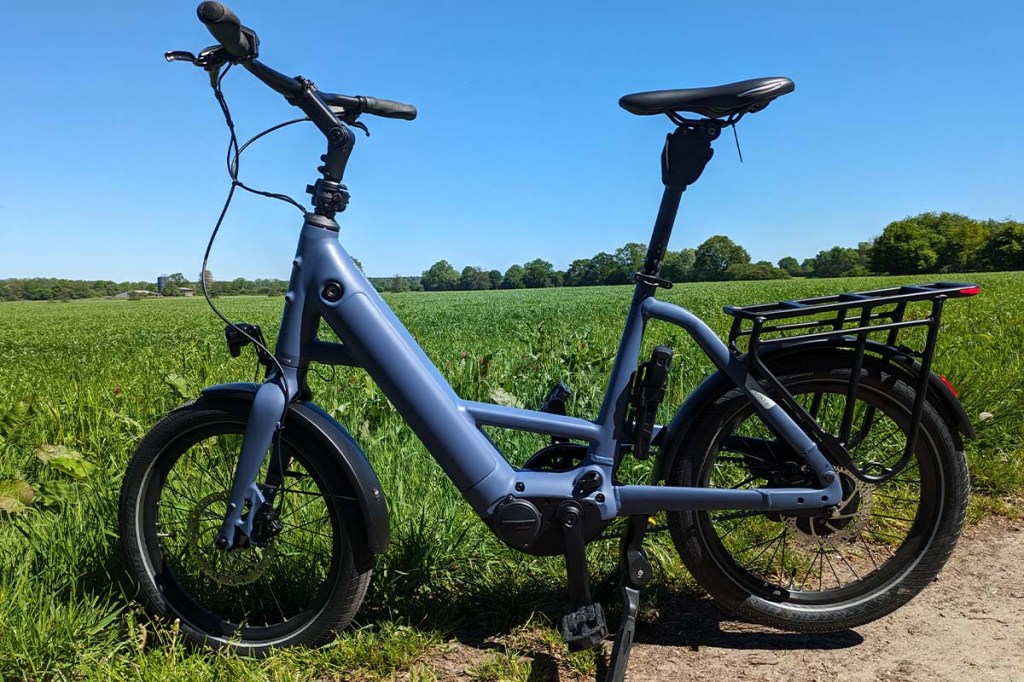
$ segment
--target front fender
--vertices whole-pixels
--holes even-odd
[[[297,401],[289,404],[284,427],[300,430],[313,438],[335,461],[349,483],[362,517],[363,537],[354,540],[360,540],[367,552],[356,552],[357,557],[364,557],[368,561],[372,561],[372,557],[385,551],[389,545],[390,535],[389,516],[385,499],[379,480],[370,463],[357,443],[341,425],[312,401]],[[231,383],[209,387],[203,390],[201,400],[224,400],[252,402],[260,384],[248,383]],[[362,571],[370,566],[357,566]]]
[[[660,432],[654,443],[659,446],[659,455],[655,465],[654,482],[662,481],[672,465],[678,449],[675,445],[681,442],[707,405],[718,396],[734,387],[733,382],[720,370],[705,379],[680,407],[669,425]],[[935,373],[930,374],[928,388],[929,394],[937,399],[932,402],[949,424],[955,425],[954,438],[959,433],[968,438],[976,438],[975,432],[966,411],[955,394]],[[772,364],[793,359],[797,356],[804,362],[811,360],[809,354],[834,354],[838,351],[852,355],[855,339],[842,338],[837,340],[815,341],[800,343],[761,353],[762,361],[771,368]],[[888,360],[894,371],[901,372],[904,380],[914,386],[922,369],[918,362],[896,348],[881,343],[867,341],[866,350]],[[852,356],[851,362],[836,366],[852,366]]]

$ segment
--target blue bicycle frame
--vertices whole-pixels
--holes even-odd
[[[731,351],[704,322],[683,308],[655,299],[656,286],[638,282],[599,416],[592,420],[460,399],[339,243],[336,221],[309,213],[301,229],[275,352],[284,374],[274,371],[257,392],[249,419],[222,533],[230,543],[237,527],[249,531],[255,513],[243,514],[247,501],[253,510],[264,501],[256,479],[287,401],[298,397],[300,376],[311,362],[362,367],[366,370],[435,458],[450,479],[481,518],[489,518],[498,503],[511,495],[585,501],[597,508],[602,519],[670,511],[708,509],[791,510],[824,508],[841,500],[841,483],[818,447],[785,411],[764,395],[749,374],[747,364]],[[760,416],[811,466],[824,488],[768,488],[745,490],[614,484],[613,468],[621,441],[615,406],[629,389],[631,374],[636,367],[646,322],[652,318],[679,325],[752,402]],[[515,470],[481,429],[485,426],[501,427],[588,442],[587,454],[580,468],[562,472]],[[589,471],[599,475],[600,486],[581,495],[576,482]],[[321,319],[331,327],[342,343],[328,343],[315,338]]]

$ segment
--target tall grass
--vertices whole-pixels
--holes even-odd
[[[393,547],[378,562],[372,586],[355,628],[324,650],[284,651],[258,662],[186,647],[173,624],[150,621],[138,610],[121,558],[116,529],[116,499],[124,465],[142,434],[160,415],[209,384],[253,377],[252,359],[231,360],[223,347],[221,326],[198,299],[173,299],[130,302],[0,303],[0,481],[28,481],[36,495],[21,513],[0,513],[0,679],[377,679],[402,669],[429,678],[418,659],[452,635],[474,643],[522,624],[560,616],[564,575],[560,559],[527,557],[510,551],[489,534],[367,376],[355,369],[328,370],[310,380],[316,400],[354,434],[382,479],[392,514]],[[461,397],[478,400],[514,400],[528,407],[538,406],[553,383],[564,379],[574,390],[569,413],[593,418],[600,403],[632,290],[626,287],[395,295],[387,299]],[[935,368],[954,383],[980,435],[967,449],[975,491],[995,498],[1024,490],[1024,313],[1018,305],[1024,273],[973,275],[984,287],[980,298],[949,303]],[[662,296],[694,310],[724,336],[729,323],[720,306],[879,287],[897,280],[864,279],[680,285]],[[677,350],[675,369],[661,418],[666,419],[711,367],[680,329],[653,323],[644,350],[665,342]],[[231,317],[260,324],[272,339],[280,316],[279,298],[224,299],[219,303]],[[545,443],[538,437],[495,430],[491,435],[516,465]],[[653,550],[663,588],[681,584],[686,577],[661,537]],[[57,466],[38,447],[59,444],[91,465]],[[591,547],[593,572],[609,571],[615,562],[613,542]],[[472,671],[486,677],[486,666]]]

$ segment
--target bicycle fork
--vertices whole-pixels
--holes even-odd
[[[215,542],[216,549],[225,550],[233,548],[240,542],[238,531],[242,532],[245,541],[253,541],[253,524],[267,499],[257,480],[260,469],[272,444],[275,435],[281,427],[287,404],[296,396],[298,384],[294,368],[285,367],[285,376],[275,373],[259,388],[252,404],[235,473],[227,504],[227,509]]]

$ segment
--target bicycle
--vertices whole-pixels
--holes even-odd
[[[413,120],[417,109],[402,102],[321,92],[309,79],[288,77],[259,62],[259,37],[222,4],[203,1],[197,13],[218,43],[198,54],[169,52],[166,59],[188,61],[207,70],[232,134],[228,165],[236,188],[239,147],[219,83],[231,65],[240,65],[303,112],[329,143],[302,226],[274,353],[257,326],[226,321],[225,336],[232,356],[252,344],[266,372],[265,381],[206,387],[197,400],[171,411],[143,438],[128,467],[122,488],[119,522],[128,562],[152,611],[176,619],[190,640],[258,656],[278,646],[321,644],[349,624],[361,605],[376,557],[389,546],[389,518],[384,493],[368,460],[348,431],[314,403],[306,379],[311,363],[362,367],[379,386],[482,520],[508,546],[533,555],[564,555],[571,611],[561,621],[562,638],[574,649],[597,646],[610,634],[602,605],[592,599],[585,547],[623,516],[618,591],[623,604],[608,679],[623,680],[633,638],[640,591],[653,573],[642,546],[653,516],[663,513],[681,561],[715,599],[748,620],[799,631],[822,632],[856,627],[904,605],[937,575],[953,549],[964,521],[969,483],[962,449],[973,428],[951,385],[931,370],[944,301],[978,294],[975,284],[943,282],[724,309],[735,320],[726,343],[692,312],[656,299],[657,290],[673,286],[659,274],[682,193],[701,176],[721,132],[795,88],[788,78],[762,78],[717,87],[631,94],[619,101],[631,114],[667,116],[674,125],[660,156],[665,189],[599,414],[593,421],[565,414],[568,389],[559,382],[538,411],[460,399],[340,245],[336,214],[344,210],[349,196],[343,179],[362,114]],[[640,363],[641,339],[649,319],[677,325],[687,332],[717,368],[683,403],[668,426],[654,423],[674,354],[662,345]],[[553,440],[516,470],[483,432],[484,425],[544,434]],[[626,456],[653,461],[648,485],[621,485],[615,474]],[[901,330],[923,328],[923,348],[897,343]],[[316,334],[324,321],[341,342],[322,342]]]

